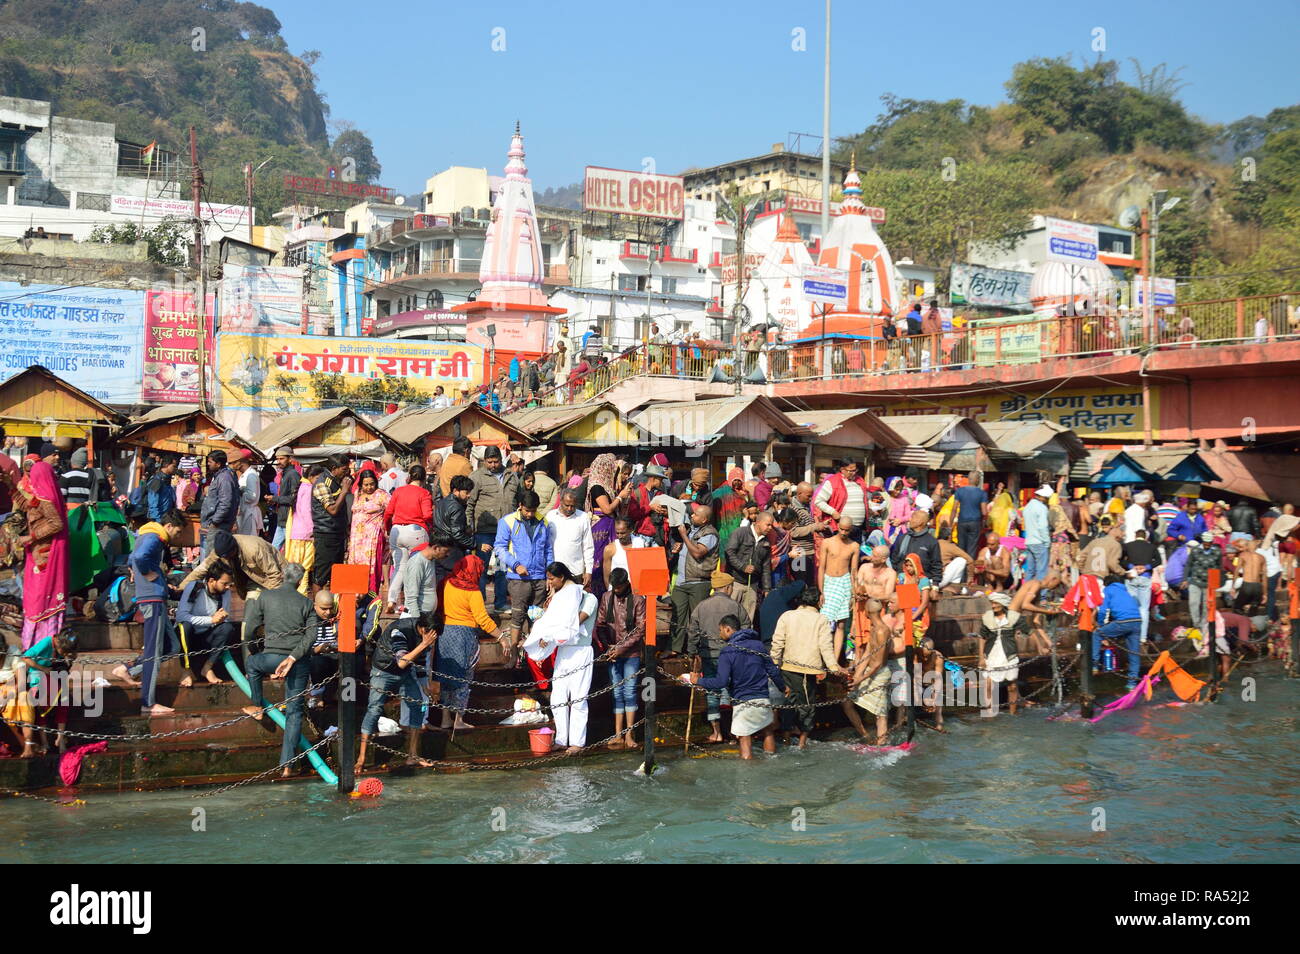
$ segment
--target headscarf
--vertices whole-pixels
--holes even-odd
[[[29,489],[38,499],[55,504],[58,511],[63,512],[63,499],[59,490],[57,477],[51,465],[42,460],[38,459],[27,476]],[[63,518],[65,530],[67,526],[66,513]]]
[[[483,572],[483,562],[479,556],[472,554],[468,554],[456,562],[453,572],[446,580],[447,584],[463,590],[479,590],[479,581]]]
[[[586,509],[589,513],[595,511],[595,502],[592,491],[597,487],[602,487],[608,495],[613,496],[615,490],[614,485],[617,473],[617,460],[612,453],[604,453],[597,456],[590,466],[588,478],[588,488]]]
[[[919,579],[923,574],[923,566],[919,555],[915,553],[908,553],[905,557],[903,562],[905,566],[911,564],[915,576]]]

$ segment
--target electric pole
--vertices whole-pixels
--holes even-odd
[[[203,183],[203,175],[198,163],[195,127],[189,126],[191,169],[192,209],[195,231],[194,246],[192,259],[197,271],[198,292],[196,302],[198,371],[199,375],[199,409],[206,412],[208,405],[206,338],[208,326],[205,266],[205,243],[204,228],[201,211],[201,195]]]

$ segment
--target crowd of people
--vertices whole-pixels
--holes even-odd
[[[803,747],[814,727],[816,706],[836,699],[863,740],[885,741],[891,708],[900,719],[905,657],[913,653],[922,674],[951,669],[931,631],[942,598],[985,595],[989,608],[979,618],[976,669],[990,692],[1004,686],[1014,713],[1021,655],[1051,652],[1049,618],[1066,612],[1094,631],[1091,664],[1100,672],[1116,650],[1132,688],[1138,676],[1142,645],[1176,593],[1186,598],[1190,620],[1183,633],[1230,654],[1266,644],[1254,634],[1291,620],[1291,635],[1266,645],[1294,662],[1296,517],[1290,504],[1266,509],[1182,497],[1158,502],[1151,490],[1072,493],[1065,481],[1017,490],[972,471],[922,486],[919,471],[867,480],[864,461],[842,459],[813,482],[788,480],[775,462],[732,468],[717,487],[704,466],[676,474],[662,452],[643,465],[607,452],[565,475],[497,446],[476,448],[462,437],[421,461],[334,457],[303,464],[284,446],[261,468],[250,451],[208,453],[200,482],[173,457],[152,454],[134,490],[122,496],[82,449],[44,447],[20,460],[0,453],[1,562],[22,566],[20,664],[31,678],[70,661],[77,649],[65,626],[71,614],[142,622],[144,649],[112,675],[138,691],[143,714],[166,715],[157,695],[160,663],[171,654],[182,660],[181,684],[224,681],[223,651],[241,649],[252,718],[265,716],[264,679],[284,680],[288,703],[282,762],[294,756],[305,708],[325,703],[324,685],[337,670],[338,601],[329,586],[339,563],[369,567],[370,673],[360,768],[387,701],[398,699],[410,759],[418,761],[419,734],[438,707],[443,730],[473,731],[466,718],[481,643],[495,637],[506,662],[527,669],[555,724],[555,746],[568,752],[585,748],[593,674],[609,678],[617,748],[634,748],[646,628],[668,618],[663,660],[679,659],[685,680],[703,688],[711,741],[723,741],[723,713],[748,758],[756,735],[770,751],[780,734]],[[661,598],[635,595],[631,550],[663,547],[672,584]],[[31,723],[32,707],[11,689],[4,714],[8,721]],[[25,756],[40,750],[30,728],[19,731]],[[88,525],[96,544],[87,551],[74,529]],[[55,729],[66,726],[67,710],[49,711]]]

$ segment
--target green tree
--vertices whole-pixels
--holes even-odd
[[[134,244],[142,240],[148,242],[148,257],[153,262],[174,267],[182,267],[187,264],[189,250],[193,236],[192,226],[186,221],[168,216],[151,229],[141,229],[138,223],[132,222],[100,225],[91,232],[86,241],[101,244]]]
[[[366,134],[358,129],[349,126],[342,131],[334,141],[331,150],[336,165],[342,166],[345,159],[351,158],[355,164],[356,181],[371,184],[377,181],[382,171],[382,166],[375,155],[372,142]]]
[[[945,285],[951,264],[965,259],[969,242],[989,243],[1000,248],[1011,247],[1028,226],[1032,212],[1044,201],[1044,189],[1034,181],[1026,179],[1019,168],[1009,163],[958,163],[951,182],[943,177],[939,160],[925,171],[873,169],[862,175],[863,201],[886,209],[888,219],[879,230],[895,259],[907,257],[936,269],[941,284]]]

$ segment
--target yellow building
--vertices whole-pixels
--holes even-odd
[[[724,194],[731,185],[737,186],[742,194],[781,192],[787,195],[819,200],[821,195],[822,158],[818,156],[787,151],[783,144],[775,143],[767,154],[725,163],[704,169],[694,169],[683,173],[686,195],[701,200],[716,200],[718,194]],[[848,167],[842,163],[831,161],[831,179],[833,184],[842,181]]]
[[[427,179],[424,193],[424,212],[433,215],[449,215],[460,212],[467,207],[475,210],[490,209],[492,204],[487,169],[453,166]]]

